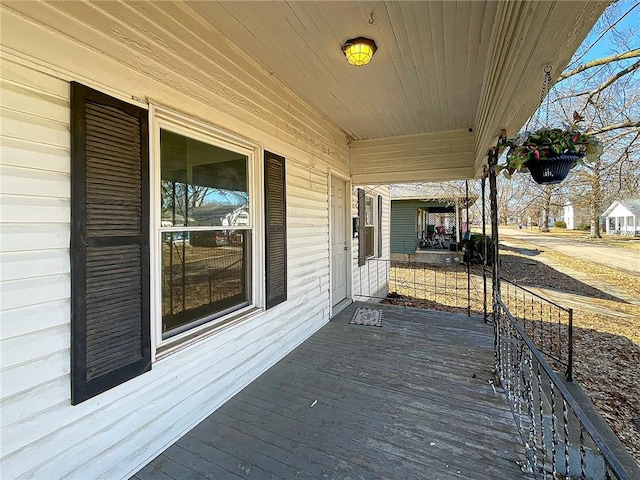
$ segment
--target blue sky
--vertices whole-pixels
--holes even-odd
[[[635,6],[631,12],[616,26],[616,31],[630,33],[629,42],[631,48],[640,48],[640,0],[619,0],[613,7],[618,11],[620,15]],[[583,63],[610,55],[616,50],[617,44],[615,39],[613,33],[609,31],[582,57],[579,63]],[[578,51],[582,51],[583,47],[591,45],[599,37],[601,29],[599,22],[587,37]]]

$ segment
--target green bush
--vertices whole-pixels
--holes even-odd
[[[484,243],[482,234],[472,233],[470,240],[464,240],[463,245],[465,253],[464,256],[464,261],[473,264],[483,264],[482,260],[484,252]],[[487,247],[487,264],[491,266],[493,259],[493,246],[491,237],[487,235],[486,237]]]
[[[554,222],[554,227],[559,228],[567,228],[566,222],[559,220]]]

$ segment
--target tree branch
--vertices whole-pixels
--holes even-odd
[[[603,91],[617,80],[622,77],[640,68],[640,61],[639,61],[618,72],[610,78],[605,82],[595,89],[589,92],[589,96],[586,102],[585,106],[591,103],[594,96],[598,93]]]
[[[617,25],[628,15],[637,7],[640,5],[640,3],[636,3],[629,9],[613,23],[607,26],[607,27],[599,36],[578,58],[574,60],[571,64],[572,65],[576,63],[582,59],[609,31],[614,30]]]
[[[632,129],[640,127],[640,120],[635,122],[623,122],[606,126],[599,129],[587,132],[588,135],[595,135],[615,130],[628,128]]]
[[[624,53],[610,56],[594,60],[584,64],[570,71],[561,74],[555,82],[559,82],[584,71],[594,67],[604,65],[626,59],[640,57],[640,49],[635,49]]]

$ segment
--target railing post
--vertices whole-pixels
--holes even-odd
[[[466,265],[467,275],[467,314],[470,318],[471,310],[471,298],[470,287],[471,279],[470,268],[470,264],[472,260],[472,247],[470,227],[469,216],[469,191],[468,180],[465,180],[465,191],[466,213],[466,228],[469,235],[469,260]]]
[[[490,193],[491,235],[493,245],[492,278],[493,319],[495,323],[496,320],[496,313],[500,296],[499,256],[498,217],[497,192],[496,167],[498,160],[498,148],[496,147],[489,150],[488,161],[488,173]]]
[[[572,382],[572,372],[573,350],[573,309],[569,307],[568,314],[569,318],[568,335],[568,355],[567,362],[566,379],[568,382]]]

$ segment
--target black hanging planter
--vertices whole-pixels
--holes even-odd
[[[526,166],[535,182],[542,185],[556,184],[562,182],[567,176],[569,172],[578,160],[584,156],[584,152],[568,152],[563,154],[551,156],[538,160],[531,160],[523,164]]]

